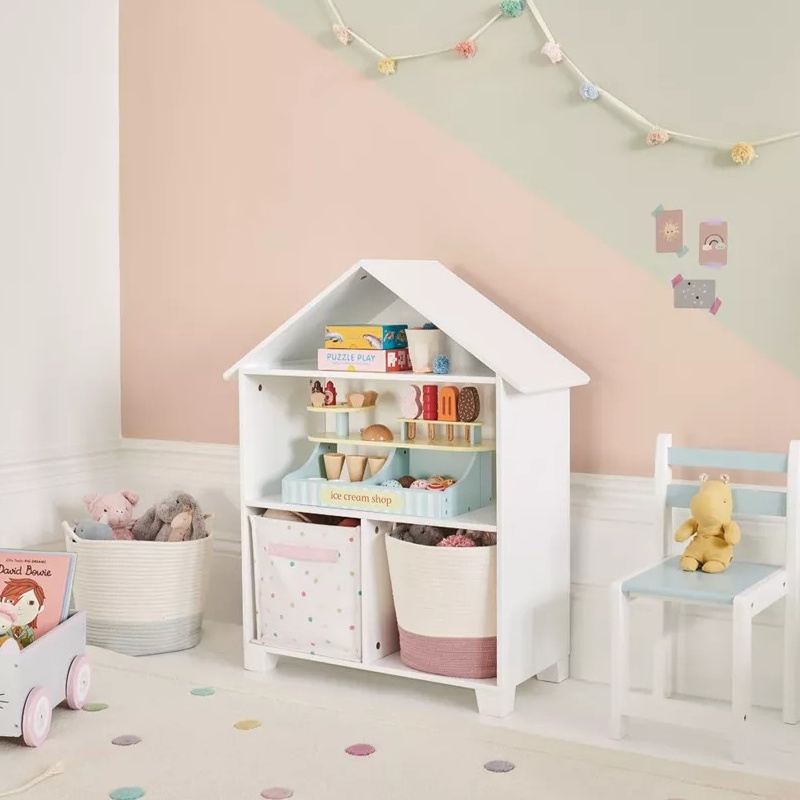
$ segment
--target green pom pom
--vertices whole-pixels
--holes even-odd
[[[517,17],[521,15],[524,8],[524,4],[523,0],[501,0],[499,7],[502,14],[509,17]]]

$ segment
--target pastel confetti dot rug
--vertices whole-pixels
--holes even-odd
[[[348,712],[288,697],[268,678],[236,691],[216,684],[213,698],[191,693],[204,676],[192,674],[194,681],[151,675],[121,659],[94,666],[92,696],[107,705],[102,713],[80,713],[61,707],[54,710],[50,739],[39,749],[26,748],[11,739],[0,739],[0,794],[24,785],[59,761],[65,770],[17,795],[22,800],[83,800],[88,797],[121,800],[220,800],[281,800],[449,800],[486,797],[509,800],[798,800],[800,787],[775,780],[548,739],[496,727],[476,716],[457,720],[433,720],[417,711],[396,712],[378,696]]]

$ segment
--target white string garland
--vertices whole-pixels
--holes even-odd
[[[565,63],[581,81],[580,94],[586,100],[594,101],[602,98],[635,122],[647,129],[646,139],[647,145],[658,145],[675,140],[729,151],[733,161],[739,165],[749,164],[757,157],[756,148],[800,137],[800,130],[793,131],[748,143],[717,140],[681,132],[657,125],[606,89],[591,81],[563,49],[554,37],[533,0],[501,0],[498,12],[476,31],[455,45],[430,51],[396,56],[390,56],[375,47],[346,24],[334,0],[325,0],[335,21],[332,31],[341,44],[347,45],[355,41],[378,58],[377,68],[381,74],[390,75],[396,73],[397,62],[434,56],[454,52],[467,59],[476,55],[476,42],[489,28],[503,18],[519,17],[527,6],[546,40],[541,52],[554,64]]]

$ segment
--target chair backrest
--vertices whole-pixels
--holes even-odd
[[[785,564],[792,579],[798,575],[798,526],[800,522],[800,441],[792,440],[786,453],[774,453],[722,450],[679,448],[672,447],[672,434],[660,434],[657,439],[654,472],[658,529],[663,532],[664,556],[683,549],[684,545],[675,546],[672,509],[688,509],[691,499],[698,489],[700,473],[716,471],[721,474],[731,470],[782,474],[786,476],[785,487],[761,486],[732,487],[735,516],[746,515],[784,518],[786,523],[786,543]],[[673,467],[698,468],[698,480],[690,482],[673,482]],[[709,474],[713,479],[719,475]]]

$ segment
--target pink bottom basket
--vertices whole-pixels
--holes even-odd
[[[496,611],[496,546],[465,548],[431,547],[406,542],[387,536],[386,545],[393,595],[399,630],[401,661],[410,668],[443,676],[472,679],[496,678],[497,668]]]

